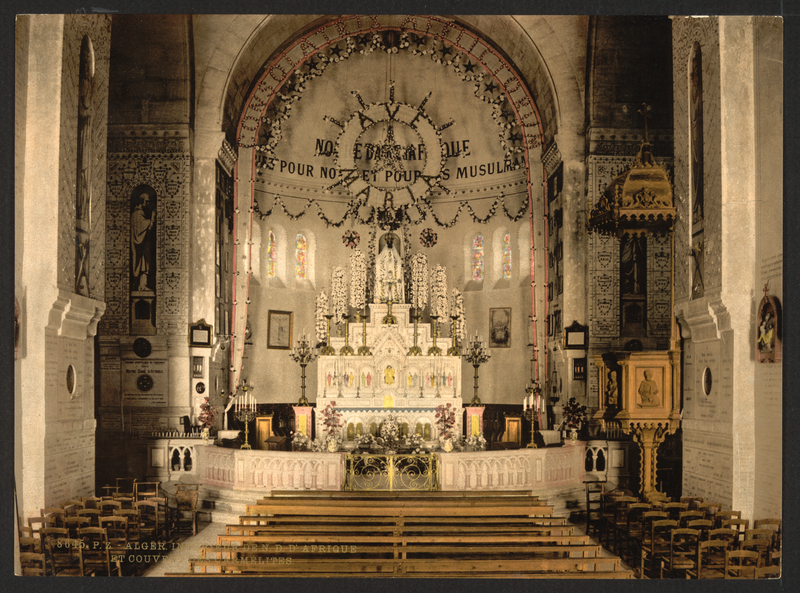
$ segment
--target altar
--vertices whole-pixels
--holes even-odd
[[[437,406],[451,404],[456,418],[455,435],[462,435],[461,356],[447,356],[448,339],[437,338],[436,345],[441,351],[440,355],[427,355],[434,344],[433,327],[428,324],[417,324],[416,345],[423,355],[408,354],[415,345],[414,326],[410,319],[411,304],[393,304],[390,311],[395,323],[383,323],[389,314],[389,304],[374,303],[369,306],[368,322],[349,322],[347,331],[349,346],[356,350],[363,344],[369,348],[371,355],[340,355],[347,338],[331,337],[331,345],[337,354],[319,356],[315,422],[317,436],[325,435],[321,410],[332,403],[342,415],[342,439],[347,442],[370,433],[376,436],[382,422],[392,415],[400,428],[401,435],[417,433],[426,441],[438,440],[438,434],[435,422],[435,410]]]

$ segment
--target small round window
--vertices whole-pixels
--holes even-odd
[[[74,365],[69,365],[66,374],[66,385],[69,395],[75,395],[77,381],[76,380],[76,371]]]
[[[710,368],[706,367],[703,372],[702,379],[702,389],[705,396],[708,397],[711,393],[713,382],[712,374]]]

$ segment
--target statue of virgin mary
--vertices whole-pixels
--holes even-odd
[[[404,303],[404,282],[401,256],[396,246],[397,236],[392,233],[387,233],[381,239],[380,244],[385,243],[376,260],[375,288],[373,297],[375,302],[381,302]]]

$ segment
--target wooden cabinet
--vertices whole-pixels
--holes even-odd
[[[256,417],[255,422],[255,438],[252,444],[253,449],[268,450],[269,448],[267,442],[266,442],[269,437],[273,436],[272,429],[273,414],[268,415]]]

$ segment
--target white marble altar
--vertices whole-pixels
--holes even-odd
[[[456,423],[455,434],[461,435],[463,421],[461,391],[461,358],[456,356],[407,356],[414,343],[414,325],[409,316],[411,306],[407,304],[392,304],[392,314],[398,322],[394,324],[382,323],[388,312],[388,304],[370,304],[369,319],[366,325],[366,343],[372,354],[368,356],[338,356],[346,340],[341,337],[331,337],[331,344],[337,353],[333,356],[320,356],[318,364],[318,387],[315,418],[317,436],[324,435],[322,409],[332,402],[342,414],[342,437],[347,438],[349,424],[353,424],[352,435],[360,423],[363,433],[368,432],[372,424],[378,425],[390,414],[394,415],[400,425],[407,423],[409,432],[414,432],[417,425],[430,425],[430,438],[434,441],[438,436],[435,424],[435,407],[450,403],[455,410]],[[420,323],[417,327],[417,344],[424,354],[433,346],[432,326]],[[356,351],[363,341],[363,322],[350,321],[349,326],[349,345]],[[445,353],[449,344],[449,339],[437,338],[437,346]]]

